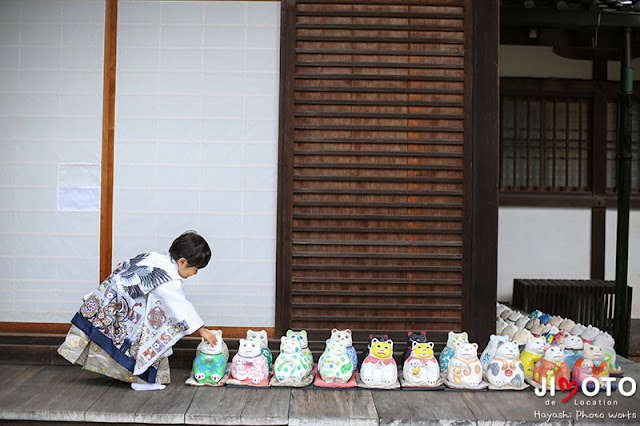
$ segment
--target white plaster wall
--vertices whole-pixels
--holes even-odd
[[[640,211],[635,210],[630,212],[628,275],[628,285],[633,286],[632,318],[640,318]],[[617,210],[608,210],[606,214],[606,237],[605,278],[609,280],[615,280],[616,245],[617,235]]]
[[[145,250],[166,251],[174,238],[185,230],[195,229],[207,239],[213,251],[213,259],[207,268],[185,282],[185,290],[208,326],[272,327],[275,323],[275,262],[280,4],[276,2],[208,1],[151,2],[145,1],[120,1],[119,12],[115,129],[114,264]]]
[[[99,188],[102,111],[102,69],[104,26],[104,1],[63,1],[17,0],[0,2],[0,290],[0,321],[23,322],[68,322],[78,307],[82,296],[95,286],[98,279],[99,233]]]
[[[499,207],[498,247],[498,288],[497,297],[498,301],[511,301],[513,290],[513,278],[566,279],[588,279],[590,272],[590,247],[591,213],[589,209],[527,208],[519,207]]]

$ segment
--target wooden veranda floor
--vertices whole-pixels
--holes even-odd
[[[183,384],[189,373],[186,369],[172,369],[172,383],[165,391],[142,392],[131,391],[129,385],[70,366],[48,365],[0,364],[0,424],[12,425],[43,424],[74,425],[94,423],[125,424],[345,424],[385,425],[390,424],[512,424],[546,424],[550,415],[566,417],[551,419],[551,424],[580,424],[587,423],[616,424],[622,422],[640,424],[640,389],[634,396],[624,397],[618,391],[608,398],[603,392],[592,398],[579,391],[569,402],[561,402],[567,394],[539,397],[533,391],[473,392],[433,391],[412,391],[330,390],[273,388],[263,389],[192,387]],[[626,375],[640,382],[640,365],[623,359],[621,363]],[[621,420],[609,418],[612,414],[632,417]],[[591,419],[577,418],[580,411]],[[587,403],[603,405],[582,405]]]

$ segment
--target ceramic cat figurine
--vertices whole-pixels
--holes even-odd
[[[391,386],[397,382],[397,366],[393,356],[393,342],[389,339],[385,341],[379,341],[374,337],[371,342],[371,347],[370,352],[363,362],[360,371],[360,376],[363,382],[369,386]]]
[[[460,333],[456,333],[449,331],[446,346],[441,352],[439,359],[439,364],[441,373],[446,374],[449,361],[454,355],[457,343],[468,343],[468,334],[465,332]]]
[[[522,328],[517,331],[513,336],[511,340],[511,341],[516,343],[520,346],[524,346],[529,340],[529,339],[533,337],[530,331],[525,329],[526,328]]]
[[[564,338],[567,333],[566,331],[562,330],[560,330],[554,337],[552,343],[556,345],[558,345],[563,344]]]
[[[596,327],[590,325],[586,327],[586,328],[580,335],[580,336],[586,344],[587,343],[593,344],[593,340],[597,337],[600,332],[600,330]]]
[[[213,346],[203,339],[196,349],[196,356],[193,362],[193,372],[195,380],[199,383],[206,384],[217,385],[224,376],[229,356],[228,349],[222,338],[222,330],[212,330],[211,332],[217,337],[216,346]]]
[[[519,358],[520,353],[517,343],[513,342],[509,342],[499,341],[496,347],[494,356],[488,364],[486,371],[486,377],[488,382],[493,386],[497,388],[511,387],[516,388],[521,388],[524,384],[524,368],[522,363]]]
[[[535,325],[540,324],[540,320],[537,318],[530,318],[525,325],[524,328],[530,331]]]
[[[563,376],[567,381],[570,380],[570,369],[564,358],[564,353],[565,349],[564,345],[547,345],[544,351],[544,355],[541,359],[537,361],[534,367],[533,372],[532,380],[541,385],[545,382],[548,389],[551,387],[551,379],[555,377],[555,387],[559,389],[559,381]]]
[[[408,336],[407,345],[403,354],[403,364],[410,355],[413,349],[413,342],[420,343],[427,343],[427,337],[425,331],[421,331],[417,332],[409,331]]]
[[[482,367],[477,355],[478,344],[474,343],[467,343],[457,342],[453,357],[449,361],[447,371],[447,378],[448,382],[457,387],[464,387],[477,388],[482,382]]]
[[[509,326],[509,323],[501,318],[499,318],[496,325],[496,334],[498,335],[502,335],[504,330]]]
[[[559,326],[564,320],[565,319],[560,316],[554,316],[549,319],[548,324],[549,324],[555,327],[559,327]]]
[[[582,356],[582,352],[584,345],[583,340],[578,336],[571,334],[566,334],[563,340],[563,344],[565,349],[565,361],[569,368],[570,373],[577,360]]]
[[[411,385],[422,385],[430,387],[437,386],[440,379],[440,372],[438,363],[435,358],[433,352],[433,342],[423,342],[413,341],[411,350],[409,356],[405,359],[403,367],[403,377],[404,381]]]
[[[510,324],[502,331],[502,335],[504,335],[506,336],[511,340],[517,332],[518,331],[517,327],[513,324]]]
[[[545,324],[546,325],[549,321],[551,319],[551,315],[543,313],[538,317],[540,320],[541,324]]]
[[[268,346],[268,336],[266,331],[264,330],[259,331],[247,330],[246,340],[259,342],[261,348],[261,352],[267,361],[268,365],[268,369],[271,370],[273,359],[272,354]]]
[[[577,323],[570,331],[570,333],[574,335],[579,336],[586,330],[586,327],[580,323]]]
[[[534,337],[540,337],[544,328],[544,325],[540,323],[538,323],[533,325],[530,331]]]
[[[539,317],[544,314],[539,310],[535,310],[531,312],[528,317],[531,318],[539,318]]]
[[[519,329],[525,328],[525,325],[529,322],[529,318],[525,316],[521,316],[515,323],[516,327]]]
[[[268,379],[269,375],[269,370],[267,360],[262,353],[259,341],[253,340],[240,339],[239,346],[237,354],[233,358],[231,368],[231,374],[234,379],[245,381],[249,381],[255,384],[262,382]]]
[[[607,362],[610,374],[621,374],[622,370],[618,364],[617,355],[615,349],[615,340],[609,333],[605,332],[598,335],[594,340],[593,344],[596,345],[603,346],[605,354],[605,361]]]
[[[598,380],[602,377],[610,376],[608,366],[605,360],[605,356],[604,347],[585,343],[583,348],[582,355],[576,362],[572,370],[572,377],[581,385],[584,380],[588,377],[593,377]]]
[[[487,369],[489,362],[495,354],[496,348],[499,342],[508,342],[508,336],[503,336],[491,335],[489,342],[480,357],[480,359],[484,372]]]
[[[296,337],[300,340],[302,353],[307,357],[311,365],[313,365],[313,356],[311,351],[308,346],[307,332],[304,330],[297,332],[291,331],[293,330],[288,330],[286,334],[287,338],[292,336]]]
[[[563,320],[558,327],[561,331],[565,331],[566,333],[570,333],[572,330],[576,325],[576,324],[573,320],[566,318],[568,319]]]
[[[300,339],[295,335],[281,337],[280,352],[274,363],[274,375],[279,382],[291,381],[295,383],[301,382],[311,371],[313,365],[309,361],[308,357],[303,353]]]
[[[336,382],[347,383],[353,374],[353,364],[351,359],[347,353],[347,347],[343,342],[326,339],[326,347],[318,362],[318,370],[322,380],[328,383]]]
[[[542,356],[544,351],[545,343],[544,338],[540,337],[533,337],[528,341],[520,355],[520,359],[523,364],[525,377],[531,377],[533,374],[533,368],[535,364]]]
[[[508,316],[507,320],[515,324],[519,319],[523,317],[523,314],[517,311],[512,311],[510,315]]]
[[[503,309],[499,316],[503,319],[505,319],[505,320],[510,316],[513,311],[510,308],[506,307],[505,307],[504,311]]]
[[[350,329],[342,330],[338,330],[334,328],[331,332],[331,340],[336,341],[343,342],[347,349],[347,355],[351,358],[352,364],[352,369],[354,373],[357,369],[357,361],[358,363],[357,353],[352,343],[352,334]]]

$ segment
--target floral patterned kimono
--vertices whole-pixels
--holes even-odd
[[[71,321],[72,325],[64,342],[57,352],[72,363],[81,365],[87,370],[97,372],[123,381],[142,383],[170,383],[168,358],[172,353],[172,347],[181,337],[191,334],[204,325],[192,304],[185,298],[182,280],[178,273],[177,266],[168,256],[156,253],[143,253],[128,261],[122,262],[104,282],[93,292],[84,297],[83,304]]]

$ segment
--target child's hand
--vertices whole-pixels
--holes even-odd
[[[215,346],[217,343],[217,339],[215,335],[208,330],[203,326],[194,333],[196,335],[203,338],[206,341],[212,346]]]

